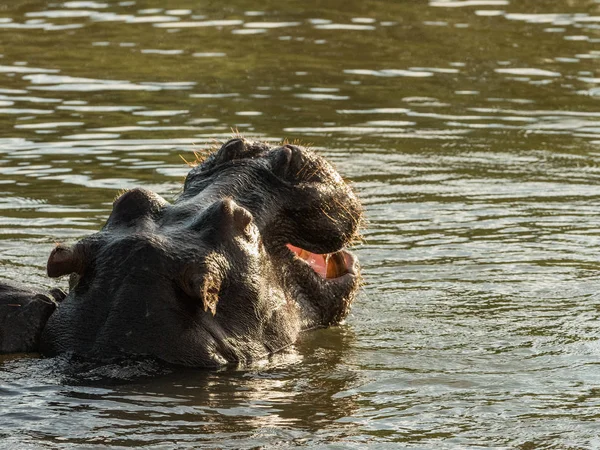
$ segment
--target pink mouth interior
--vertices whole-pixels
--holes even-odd
[[[326,279],[337,278],[351,271],[348,265],[350,260],[343,251],[329,254],[316,254],[290,244],[287,244],[288,249],[310,266],[317,274]]]

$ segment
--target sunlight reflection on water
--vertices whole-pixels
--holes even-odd
[[[0,9],[0,31],[4,44],[0,61],[0,277],[46,287],[62,284],[45,278],[45,260],[55,241],[74,241],[103,226],[117,191],[141,185],[171,199],[177,195],[188,168],[183,161],[231,136],[232,130],[273,143],[297,139],[325,155],[354,186],[365,203],[369,222],[358,252],[367,282],[345,326],[306,335],[291,352],[255,367],[215,372],[167,369],[148,362],[90,368],[58,360],[10,356],[0,359],[0,448],[80,446],[238,448],[305,446],[312,448],[588,448],[598,446],[600,308],[598,266],[599,235],[600,131],[598,2],[582,0],[520,4],[506,0],[432,0],[428,2],[362,2],[230,4],[225,8],[203,6],[187,0],[168,3],[70,1],[46,6],[17,1]]]

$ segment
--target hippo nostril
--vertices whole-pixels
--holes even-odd
[[[234,138],[229,140],[221,147],[230,149],[233,148],[243,149],[245,147],[243,138]]]
[[[240,158],[246,150],[246,144],[244,140],[240,138],[235,138],[228,141],[223,145],[219,151],[218,157],[219,162],[224,162]]]
[[[273,173],[283,178],[285,178],[288,174],[289,168],[291,164],[294,150],[293,146],[285,145],[278,150],[273,156],[272,165],[271,165]]]

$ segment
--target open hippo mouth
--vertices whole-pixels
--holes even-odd
[[[298,258],[306,263],[313,269],[315,273],[326,279],[334,279],[347,274],[355,275],[353,266],[355,260],[352,254],[345,250],[341,250],[334,253],[320,254],[312,253],[302,248],[296,247],[291,244],[286,245]]]
[[[325,160],[309,150],[294,145],[274,146],[233,138],[189,172],[182,192],[172,204],[154,193],[141,189],[128,190],[115,200],[112,212],[103,229],[71,246],[58,245],[48,259],[48,274],[53,277],[72,274],[71,291],[48,321],[41,338],[41,350],[47,354],[70,352],[96,358],[109,358],[123,354],[148,355],[173,363],[194,366],[211,366],[252,361],[292,344],[302,330],[336,324],[346,317],[359,285],[359,262],[345,247],[356,238],[362,212],[361,205],[352,190]]]

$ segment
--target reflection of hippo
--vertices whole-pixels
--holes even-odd
[[[70,246],[57,246],[50,255],[47,268],[50,277],[71,274],[71,291],[52,314],[56,304],[47,296],[0,284],[0,352],[38,350],[47,355],[69,352],[92,358],[105,358],[125,354],[150,355],[172,363],[193,366],[212,366],[258,359],[292,344],[302,330],[336,324],[346,317],[358,287],[358,261],[343,248],[356,237],[362,207],[350,188],[326,161],[305,148],[289,145],[274,147],[233,138],[187,175],[182,193],[172,205],[152,192],[141,189],[127,191],[114,201],[113,210],[102,230]],[[11,319],[18,304],[30,306],[22,311],[30,321],[15,321],[15,331]],[[44,302],[45,308],[31,308],[31,302]]]

